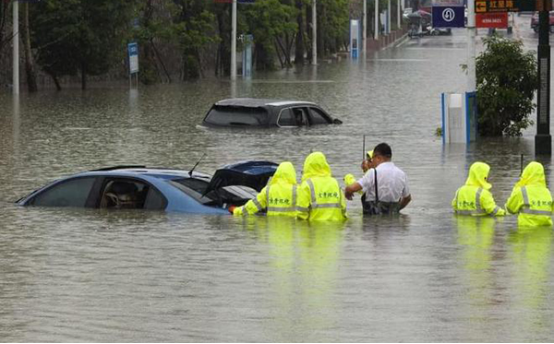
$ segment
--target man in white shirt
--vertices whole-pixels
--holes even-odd
[[[354,193],[360,190],[364,191],[366,198],[364,205],[364,213],[372,215],[381,214],[390,214],[397,213],[402,209],[407,206],[411,199],[406,174],[391,162],[392,155],[392,151],[389,145],[385,143],[381,143],[374,148],[373,153],[373,161],[375,168],[371,169],[358,181],[345,188],[345,195],[347,199],[351,200]]]

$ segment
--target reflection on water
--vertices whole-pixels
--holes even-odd
[[[522,138],[483,140],[470,145],[443,145],[433,132],[440,126],[440,92],[462,90],[466,83],[458,64],[465,62],[460,50],[466,37],[462,35],[421,39],[420,45],[383,51],[358,62],[345,61],[257,76],[251,81],[204,80],[197,83],[143,87],[129,91],[127,85],[24,95],[15,100],[8,94],[0,94],[0,311],[0,339],[10,342],[55,341],[225,341],[381,341],[548,341],[552,338],[554,301],[549,297],[552,254],[550,229],[516,230],[516,218],[494,219],[455,218],[449,206],[456,189],[465,182],[470,164],[478,159],[491,165],[492,192],[499,206],[504,203],[519,175],[521,153],[525,164],[532,160],[534,128],[527,130]],[[224,216],[29,208],[18,208],[11,202],[59,176],[110,165],[141,164],[189,169],[206,152],[198,170],[210,173],[223,164],[249,159],[288,160],[299,168],[311,150],[324,151],[334,174],[340,181],[347,172],[358,176],[364,135],[367,149],[384,140],[392,145],[394,162],[408,174],[413,200],[400,217],[363,218],[359,198],[348,203],[350,220],[340,225],[310,225],[304,222],[253,217],[242,219]],[[343,121],[344,125],[284,130],[212,130],[197,126],[213,102],[232,96],[314,100]],[[548,181],[551,186],[551,159],[543,160]]]

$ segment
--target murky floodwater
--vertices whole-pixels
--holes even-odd
[[[456,188],[463,184],[469,164],[478,159],[491,164],[493,189],[497,202],[503,205],[520,171],[520,153],[532,160],[534,127],[523,138],[485,141],[468,146],[444,146],[433,134],[440,125],[440,92],[464,90],[466,80],[458,65],[465,62],[465,37],[462,31],[453,37],[438,37],[409,42],[358,62],[321,63],[319,67],[261,76],[250,82],[239,81],[234,88],[226,81],[204,81],[194,84],[145,87],[129,92],[126,86],[23,95],[15,103],[9,94],[0,95],[0,317],[0,341],[19,342],[141,341],[249,342],[392,341],[422,342],[445,341],[552,341],[554,331],[552,230],[518,231],[515,218],[495,219],[454,218],[449,207]],[[368,148],[384,140],[393,146],[394,161],[408,173],[413,201],[400,218],[362,218],[359,199],[349,203],[350,220],[346,224],[310,226],[301,222],[260,218],[240,219],[226,216],[24,208],[9,203],[58,176],[98,167],[133,163],[189,169],[204,152],[208,154],[198,169],[210,173],[223,164],[248,159],[291,160],[299,172],[304,158],[312,149],[325,152],[336,177],[353,171],[358,176],[364,133]],[[345,122],[340,126],[287,130],[208,130],[197,127],[212,102],[232,95],[273,98],[313,99]],[[553,185],[551,161],[547,159],[548,182]]]

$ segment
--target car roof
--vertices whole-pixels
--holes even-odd
[[[119,167],[115,166],[115,167],[101,169],[83,172],[73,175],[73,176],[115,176],[119,175],[132,176],[146,176],[161,179],[171,179],[190,178],[189,171],[159,167],[160,168],[152,167],[145,167],[141,166],[131,167],[127,166]],[[193,172],[192,176],[196,178],[211,178],[211,176],[203,173]]]
[[[274,107],[305,104],[306,105],[316,105],[315,103],[307,101],[287,100],[266,99],[248,98],[234,98],[228,99],[221,100],[215,103],[216,106],[226,106],[249,107],[255,107],[274,106]]]

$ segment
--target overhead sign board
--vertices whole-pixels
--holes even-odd
[[[436,28],[461,28],[465,27],[464,8],[463,6],[453,6],[449,7],[437,6],[432,6],[432,26]]]
[[[435,7],[449,7],[460,6],[464,6],[464,0],[433,0],[432,2],[432,6]]]
[[[476,14],[476,28],[508,28],[508,12],[502,13],[494,13]]]
[[[510,12],[533,11],[537,9],[537,0],[475,0],[475,13],[487,13]]]

